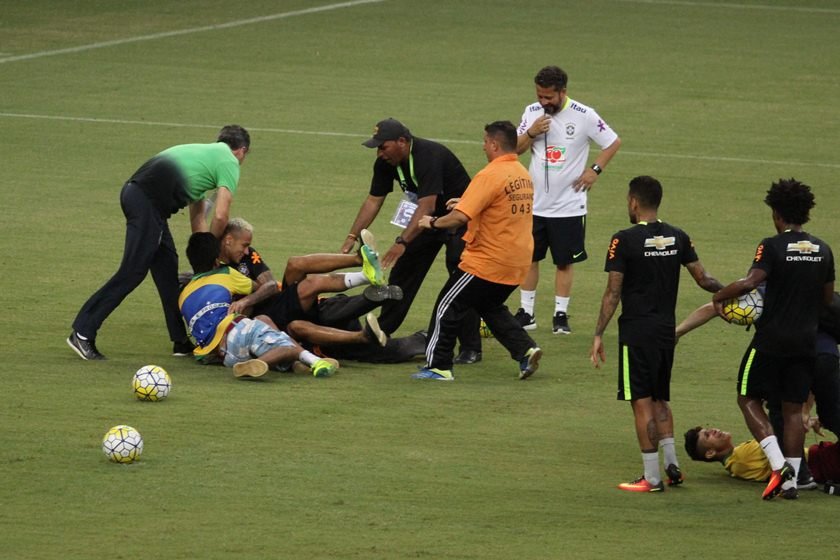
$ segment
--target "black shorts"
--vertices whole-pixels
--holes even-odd
[[[619,343],[618,376],[618,383],[617,400],[629,401],[649,397],[659,401],[670,401],[670,383],[674,352],[674,348],[665,348],[630,346]]]
[[[804,403],[807,399],[811,384],[811,379],[815,364],[815,357],[803,356],[780,356],[772,355],[759,351],[751,343],[743,357],[739,368],[737,386],[738,395],[768,400],[773,398],[777,398],[784,402],[799,403]]]
[[[587,259],[585,248],[585,235],[586,215],[582,216],[557,218],[533,216],[533,226],[534,250],[532,262],[538,262],[545,258],[550,247],[553,263],[557,266],[563,266],[583,261]]]
[[[254,316],[262,314],[267,315],[276,325],[279,330],[285,331],[288,324],[292,321],[306,318],[307,314],[302,309],[298,292],[298,284],[296,283],[286,286],[285,281],[282,291],[255,305],[253,312]]]

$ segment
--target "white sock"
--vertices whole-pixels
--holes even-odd
[[[785,459],[782,453],[775,435],[771,435],[761,440],[760,445],[766,456],[773,471],[779,470],[783,467]]]
[[[659,484],[661,481],[659,466],[658,452],[649,452],[651,453],[642,452],[642,456],[643,460],[645,479],[653,485]]]
[[[677,459],[675,448],[675,441],[673,437],[668,438],[664,438],[659,441],[659,447],[663,452],[663,463],[666,467],[672,464],[676,466],[679,466]]]
[[[353,288],[359,286],[370,284],[370,282],[364,274],[363,272],[352,272],[350,273],[344,273],[343,275],[344,281],[346,288]]]
[[[321,359],[309,351],[303,350],[300,354],[298,358],[299,360],[308,366],[310,366]]]
[[[795,457],[785,457],[785,460],[793,466],[794,470],[794,475],[791,480],[787,481],[783,484],[783,489],[786,489],[790,487],[797,487],[798,476],[802,461],[801,457],[793,458]]]
[[[565,297],[555,296],[555,313],[566,313],[570,302],[570,297]]]
[[[534,308],[535,304],[536,290],[531,291],[520,289],[520,301],[522,309],[527,313],[532,316],[534,315]]]

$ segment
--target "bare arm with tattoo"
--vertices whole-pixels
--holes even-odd
[[[605,330],[616,310],[620,301],[623,278],[623,273],[614,271],[609,272],[607,287],[602,298],[601,306],[590,352],[590,359],[594,367],[599,368],[601,363],[605,362],[605,351],[603,347],[602,336]]]

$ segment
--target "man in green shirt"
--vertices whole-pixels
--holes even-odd
[[[189,355],[194,347],[187,335],[178,306],[178,255],[168,224],[168,217],[189,205],[191,228],[194,233],[209,231],[220,238],[228,221],[230,204],[238,186],[240,167],[250,148],[250,134],[239,125],[229,125],[222,128],[215,143],[177,145],[161,152],[142,165],[124,185],[120,195],[120,203],[126,219],[126,233],[124,253],[119,269],[82,307],[73,323],[73,330],[67,340],[68,345],[85,360],[101,360],[106,358],[97,349],[95,342],[98,331],[105,320],[150,272],[160,296],[174,355]],[[206,198],[213,191],[217,193],[209,228],[205,218]]]

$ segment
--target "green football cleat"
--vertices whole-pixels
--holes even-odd
[[[363,262],[363,273],[372,286],[381,286],[385,285],[384,277],[382,272],[377,253],[367,245],[363,245],[360,250]]]
[[[336,364],[326,359],[320,359],[310,366],[313,377],[328,377],[333,375],[337,371],[338,367]]]

